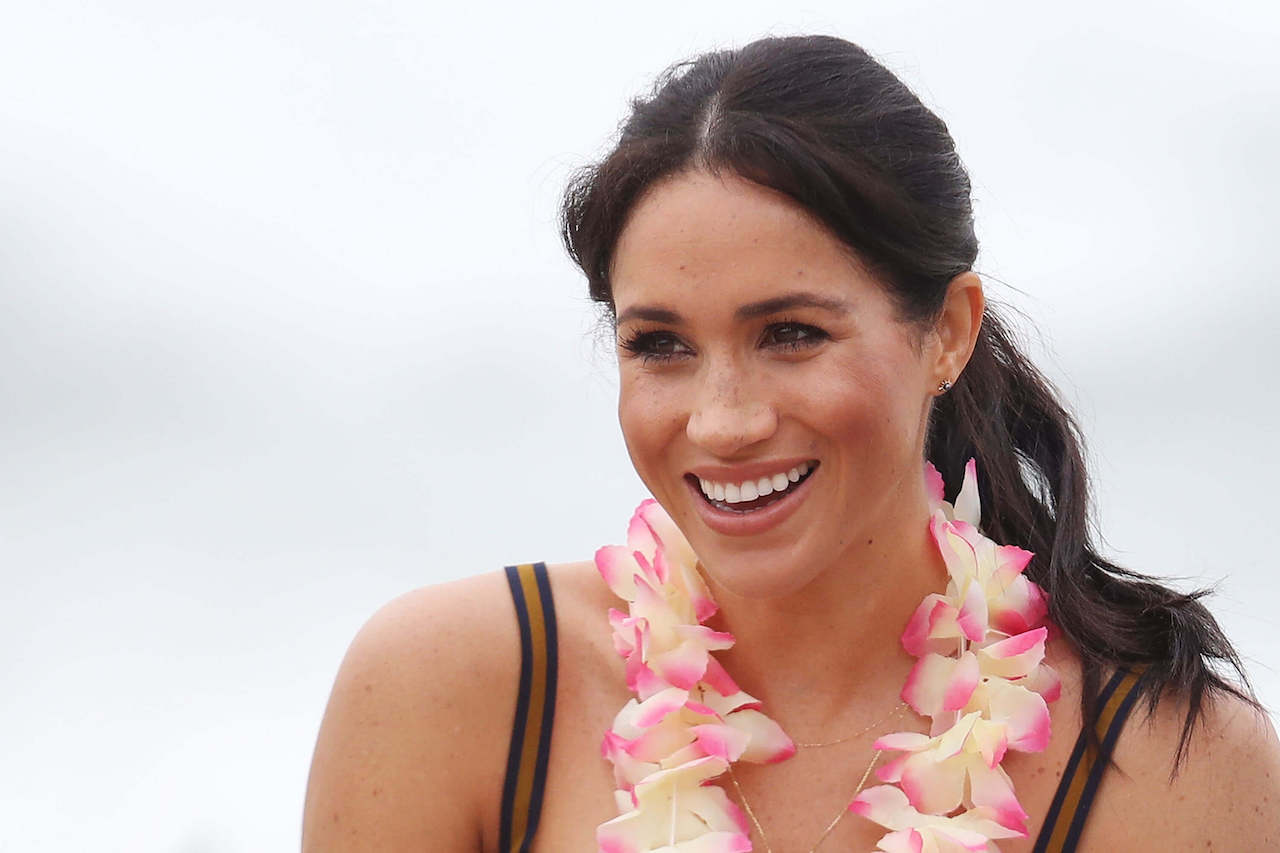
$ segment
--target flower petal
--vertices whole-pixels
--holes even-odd
[[[729,725],[747,734],[750,739],[748,745],[741,755],[741,760],[754,763],[773,763],[785,760],[795,754],[796,749],[793,742],[775,721],[758,711],[751,709],[742,709],[727,715],[724,721]]]
[[[976,459],[970,458],[966,464],[964,477],[961,489],[955,501],[955,519],[966,522],[976,527],[980,525],[980,505],[976,469]]]
[[[1028,816],[1014,794],[1013,786],[1006,772],[998,766],[989,767],[981,761],[976,761],[969,768],[970,795],[973,805],[992,809],[996,822],[1023,835],[1027,833],[1026,820]]]
[[[993,678],[988,685],[990,714],[993,721],[1005,722],[1007,729],[1008,747],[1019,751],[1034,752],[1042,751],[1047,747],[1051,733],[1050,716],[1045,701],[1039,694],[1018,685]]]
[[[1046,627],[1039,627],[989,644],[977,650],[983,674],[989,676],[993,675],[1005,678],[1020,678],[1027,675],[1035,669],[1044,657],[1047,632]]]
[[[935,718],[944,710],[955,711],[965,707],[978,681],[980,673],[978,659],[972,652],[966,652],[958,660],[931,653],[919,659],[911,671],[901,693],[901,698],[918,713]]]

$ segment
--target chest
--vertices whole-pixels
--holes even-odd
[[[755,851],[810,851],[821,838],[818,850],[870,850],[888,830],[846,810],[874,755],[871,745],[877,735],[869,733],[863,738],[831,748],[803,749],[787,761],[772,765],[735,764],[733,775],[738,784],[726,774],[715,780],[735,803],[754,816],[751,835]],[[595,850],[595,827],[618,814],[613,802],[613,770],[600,754],[601,736],[630,695],[622,685],[621,668],[613,681],[599,681],[566,668],[558,705],[539,828],[532,847],[534,853]],[[1034,755],[1009,753],[1003,765],[1013,779],[1020,801],[1029,815],[1029,838],[1000,841],[1004,853],[1030,852],[1066,765],[1079,730],[1078,709],[1061,702],[1055,704],[1053,733],[1047,751]],[[865,786],[880,784],[872,771]],[[882,754],[876,767],[890,757]]]
[[[802,751],[787,762],[766,766],[735,764],[736,787],[727,774],[717,780],[731,799],[753,815],[752,840],[757,851],[810,851],[821,838],[820,850],[872,849],[887,830],[846,810],[874,753],[866,744],[857,749]],[[561,740],[566,749],[551,761],[542,818],[533,848],[536,853],[595,849],[595,826],[615,816],[612,773],[598,751],[599,731],[577,726]],[[1020,801],[1029,814],[1029,838],[1001,841],[1001,849],[1007,853],[1030,851],[1053,796],[1075,737],[1055,733],[1055,741],[1066,741],[1065,748],[1052,741],[1048,752],[1034,756],[1011,755],[1004,763],[1014,780]],[[873,772],[865,785],[878,784]]]

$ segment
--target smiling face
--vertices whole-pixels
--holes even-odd
[[[847,248],[801,207],[780,194],[729,174],[719,177],[695,171],[670,178],[652,187],[633,210],[614,250],[612,276],[620,361],[620,421],[631,459],[643,482],[686,534],[714,581],[740,595],[769,596],[793,593],[830,570],[857,565],[891,542],[923,538],[928,510],[922,475],[923,442],[930,399],[948,368],[943,339],[901,321],[883,286],[856,264]]]

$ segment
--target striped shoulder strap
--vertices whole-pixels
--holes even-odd
[[[1086,819],[1125,721],[1141,692],[1138,688],[1144,670],[1117,670],[1098,697],[1101,710],[1094,728],[1101,750],[1090,746],[1086,730],[1081,730],[1034,847],[1032,853],[1069,853],[1076,850]]]
[[[556,696],[557,672],[557,638],[555,612],[545,563],[540,562],[506,567],[506,575],[515,606],[521,638],[521,675],[502,797],[499,850],[503,853],[527,853],[538,825],[547,770]]]

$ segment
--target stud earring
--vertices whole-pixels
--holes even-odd
[[[943,379],[938,386],[938,394],[944,394],[951,390],[954,384],[948,379]]]

